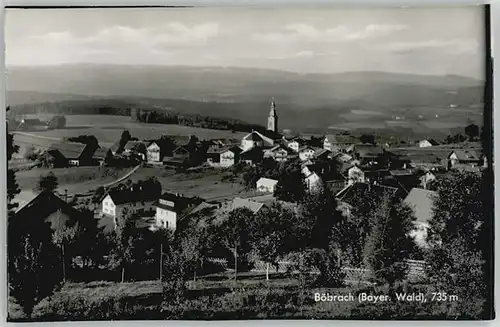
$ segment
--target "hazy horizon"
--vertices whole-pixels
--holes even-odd
[[[440,8],[345,9],[328,7],[316,9],[244,8],[126,9],[122,8],[108,9],[7,9],[5,27],[6,67],[58,66],[65,64],[90,64],[181,67],[214,67],[266,69],[301,74],[328,74],[358,72],[375,72],[439,76],[452,75],[484,80],[484,36],[483,9],[479,6]]]

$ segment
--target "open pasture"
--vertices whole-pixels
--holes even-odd
[[[66,128],[46,131],[40,131],[32,132],[31,134],[47,137],[61,138],[78,136],[84,134],[90,134],[96,136],[100,144],[108,147],[118,141],[123,131],[128,130],[132,136],[141,139],[152,139],[161,137],[163,135],[170,135],[182,139],[187,139],[190,135],[194,135],[201,139],[224,138],[233,138],[240,139],[245,133],[222,130],[216,130],[179,125],[165,124],[149,124],[132,121],[130,117],[126,116],[104,115],[65,115],[67,123]],[[43,119],[51,117],[40,117],[43,115],[36,115],[32,116]]]
[[[195,196],[200,197],[206,200],[220,200],[231,199],[237,196],[244,196],[248,195],[243,186],[238,183],[222,182],[218,171],[207,171],[199,173],[175,173],[174,171],[161,168],[140,168],[129,178],[133,181],[143,180],[152,177],[156,177],[162,185],[163,192],[179,193],[188,196]]]

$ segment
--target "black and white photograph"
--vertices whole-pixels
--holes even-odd
[[[493,241],[492,66],[489,35],[489,6],[408,7],[262,6],[245,7],[11,8],[5,9],[5,101],[7,165],[6,182],[7,321],[14,322],[137,320],[250,320],[254,319],[419,320],[493,320]]]

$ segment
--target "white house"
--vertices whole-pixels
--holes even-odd
[[[419,147],[423,148],[424,147],[430,147],[433,145],[427,140],[423,140],[419,142]]]
[[[167,228],[175,230],[177,225],[178,215],[178,211],[176,205],[177,196],[173,194],[168,194],[168,193],[161,196],[157,203],[153,204],[156,208],[156,212],[155,216],[156,224],[159,227],[163,228]]]
[[[151,196],[143,192],[137,191],[133,191],[129,189],[123,190],[114,190],[105,195],[101,203],[101,210],[103,215],[110,217],[114,219],[122,214],[124,208],[137,212],[138,211],[146,211],[151,209],[151,205],[154,200]]]
[[[220,153],[220,166],[223,167],[230,167],[237,163],[239,160],[239,154],[241,153],[241,149],[240,149],[236,147],[232,147],[232,148],[226,150]]]
[[[288,151],[286,147],[280,144],[266,150],[264,150],[263,157],[266,158],[271,158],[278,162],[280,162],[287,161],[288,157]]]
[[[162,158],[161,159],[160,152],[161,152],[160,149],[159,145],[155,142],[152,142],[147,148],[147,159],[148,163],[160,163]]]
[[[358,167],[355,164],[354,166],[348,169],[348,184],[350,185],[359,182],[364,182],[365,180],[365,175],[363,171]]]
[[[302,148],[299,150],[299,157],[301,161],[306,161],[314,158],[315,150],[311,147],[307,146]]]
[[[264,143],[264,142],[263,138],[256,132],[254,131],[244,136],[241,143],[241,148],[245,151],[250,149],[254,147],[262,147]]]
[[[256,184],[257,191],[262,192],[270,193],[274,193],[276,186],[278,182],[277,180],[266,178],[263,177],[259,179]]]

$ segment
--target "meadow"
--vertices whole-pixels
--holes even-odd
[[[66,115],[66,127],[63,129],[29,132],[32,134],[44,137],[61,138],[78,136],[84,134],[90,134],[95,136],[103,146],[109,146],[118,141],[123,131],[128,130],[132,136],[141,139],[153,139],[161,137],[163,135],[171,135],[181,140],[186,139],[191,135],[194,135],[201,139],[232,138],[241,139],[246,133],[199,128],[179,125],[165,124],[149,124],[132,121],[129,116],[104,115]],[[43,120],[47,120],[54,115],[44,114],[27,115],[27,117],[38,118]]]

